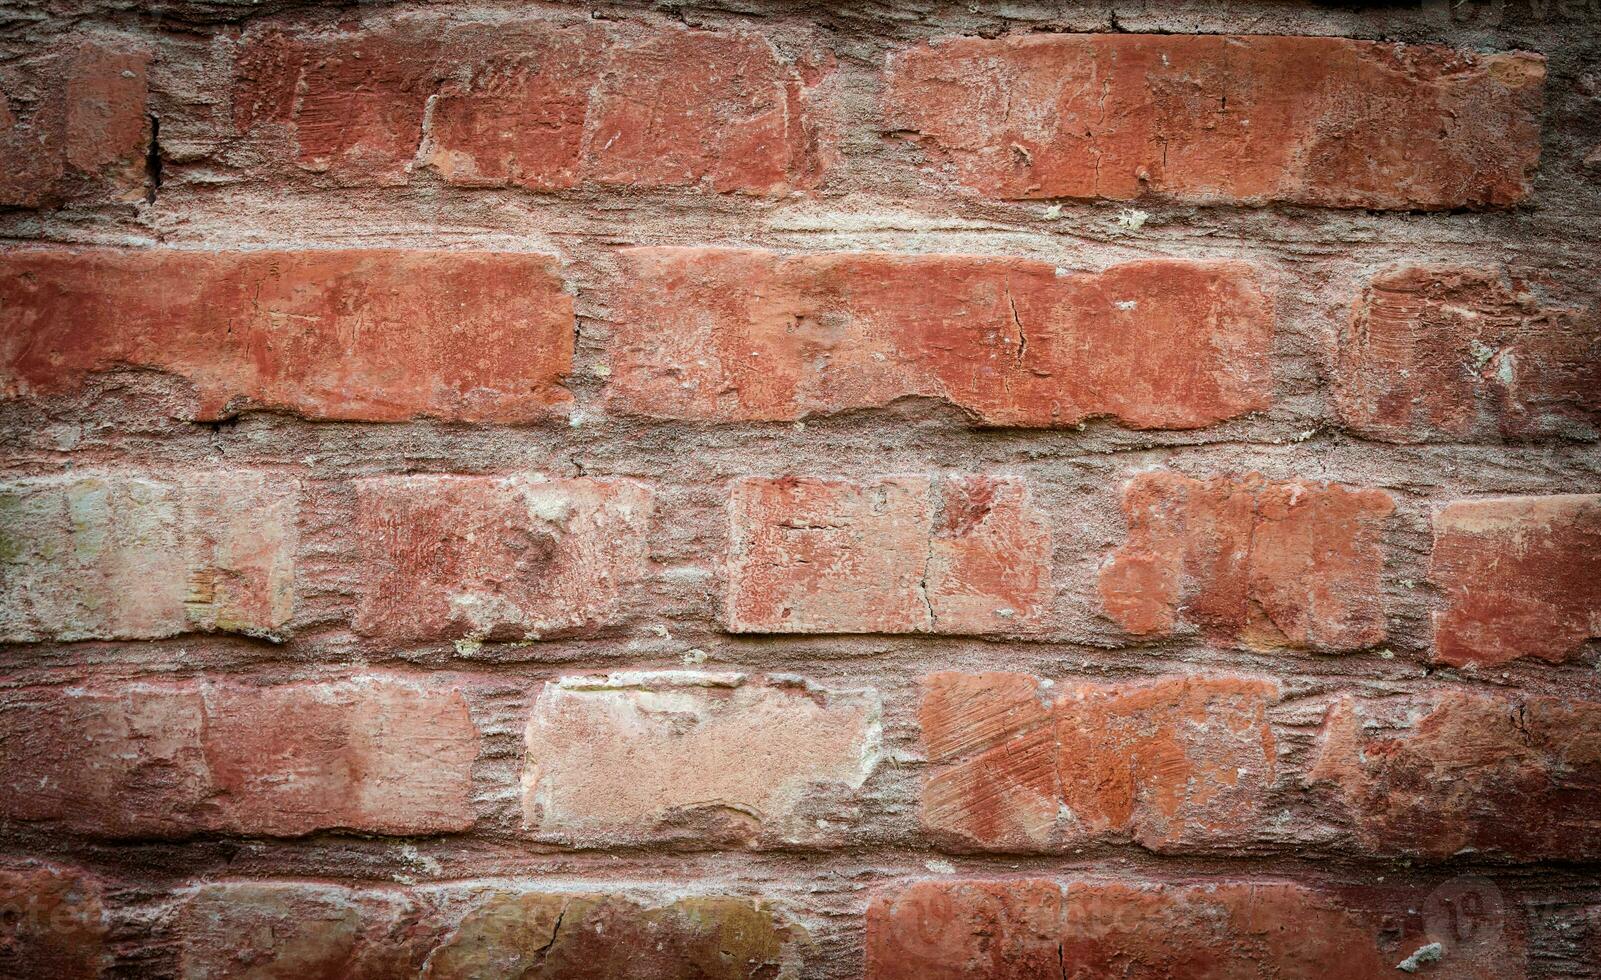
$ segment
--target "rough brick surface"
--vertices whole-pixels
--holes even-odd
[[[1539,497],[1515,497],[1453,502],[1435,513],[1431,579],[1445,594],[1445,606],[1434,615],[1436,660],[1455,666],[1492,666],[1528,656],[1556,662],[1575,657],[1601,635],[1601,494]]]
[[[1285,648],[1336,651],[1371,647],[1386,638],[1385,618],[1379,593],[1384,557],[1381,542],[1384,520],[1395,509],[1391,497],[1383,491],[1301,482],[1271,483],[1256,475],[1199,480],[1167,471],[1135,476],[1124,489],[1123,508],[1129,526],[1127,542],[1112,555],[1100,574],[1099,590],[1106,613],[1128,632],[1140,636],[1171,636],[1183,623],[1196,627],[1210,642],[1261,649]]]
[[[528,723],[523,783],[525,826],[535,836],[586,845],[648,841],[793,840],[826,836],[828,822],[844,823],[854,795],[877,766],[880,748],[878,699],[867,691],[831,691],[799,682],[781,682],[739,675],[684,671],[567,678],[544,686]]]
[[[1601,980],[1601,635],[1601,163],[1601,0],[1047,2],[36,0],[0,4],[0,978],[336,980],[887,980],[1337,980],[1342,977]]]
[[[562,19],[507,26],[423,20],[373,32],[300,35],[271,30],[253,33],[240,48],[233,99],[235,124],[241,132],[266,141],[285,139],[297,164],[347,184],[402,183],[419,167],[429,167],[450,183],[468,187],[523,187],[544,192],[589,183],[628,187],[705,187],[718,192],[777,194],[812,182],[820,160],[801,71],[781,58],[767,39],[755,32],[667,29],[644,36],[593,20]]]
[[[604,980],[624,976],[660,980],[694,977],[709,980],[796,980],[806,933],[773,909],[748,899],[713,894],[671,898],[491,888],[365,889],[296,882],[236,882],[201,886],[184,903],[177,927],[181,976],[188,980],[243,976],[264,980],[297,980],[304,977],[373,980],[416,975],[436,980],[475,980],[502,976],[541,980]]]
[[[1444,266],[1406,266],[1386,271],[1373,279],[1341,334],[1334,391],[1342,422],[1363,435],[1394,441],[1523,439],[1555,435],[1594,439],[1601,430],[1601,307],[1544,301],[1533,286],[1496,271]]]
[[[1015,879],[1004,881],[927,881],[886,890],[875,896],[868,910],[867,980],[1021,980],[1040,977],[1268,977],[1307,980],[1333,976],[1346,980],[1374,980],[1396,976],[1396,964],[1415,948],[1454,937],[1434,929],[1400,893],[1351,901],[1342,894],[1278,881],[1223,881],[1200,885]],[[1520,933],[1509,928],[1494,947],[1452,951],[1452,975],[1487,980],[1522,976]]]
[[[1395,708],[1344,698],[1328,710],[1312,780],[1327,786],[1348,814],[1359,844],[1370,851],[1441,859],[1460,854],[1490,854],[1522,860],[1561,859],[1594,860],[1601,851],[1601,835],[1596,834],[1601,792],[1601,703],[1580,699],[1485,695],[1449,689],[1397,718]]]
[[[108,962],[106,936],[108,931],[101,882],[82,870],[40,862],[0,865],[0,974],[9,977],[50,977],[62,980],[91,980],[100,976]]]
[[[417,417],[522,422],[547,417],[569,400],[560,378],[571,368],[573,307],[548,255],[379,249],[197,252],[169,250],[74,249],[13,251],[0,256],[0,396],[44,395],[81,386],[89,374],[130,367],[174,374],[194,387],[198,400],[193,417],[209,421],[252,406],[321,418],[391,421]]]
[[[50,823],[83,833],[113,837],[178,837],[204,831],[290,837],[332,827],[396,835],[460,830],[470,826],[470,769],[477,752],[477,735],[459,691],[373,676],[334,683],[307,682],[269,687],[220,682],[117,685],[64,689],[22,688],[8,693],[0,704],[1,814],[12,820]]]
[[[0,479],[0,641],[161,638],[194,631],[218,631],[270,636],[284,628],[293,612],[298,503],[297,481],[274,474],[218,471],[190,474],[177,481],[123,473]]]
[[[1072,273],[1043,262],[958,255],[934,256],[832,253],[787,257],[763,250],[642,248],[624,252],[624,281],[619,287],[609,405],[620,412],[703,420],[790,420],[888,404],[912,396],[944,400],[987,426],[1062,427],[1105,416],[1135,428],[1198,428],[1269,406],[1273,388],[1268,356],[1273,332],[1272,305],[1254,269],[1239,262],[1146,261],[1121,264],[1099,273]]]
[[[1186,201],[1258,204],[1279,201],[1328,206],[1427,210],[1510,205],[1527,197],[1540,150],[1538,121],[1545,75],[1544,58],[1526,53],[1476,55],[1432,45],[1393,45],[1337,38],[1031,34],[997,38],[946,38],[891,56],[885,103],[888,129],[905,132],[922,147],[933,170],[949,169],[957,182],[972,192],[1004,198],[1138,198],[1147,194]]]
[[[151,136],[147,103],[147,71],[151,52],[140,44],[122,45],[82,41],[0,69],[0,206],[40,207],[97,195],[121,201],[136,201],[146,194],[146,155]]]
[[[1022,675],[941,673],[924,679],[919,721],[932,769],[922,789],[921,821],[928,830],[968,846],[1006,850],[1044,850],[1126,838],[1154,850],[1186,850],[1250,837],[1261,812],[1263,790],[1275,780],[1276,749],[1265,711],[1279,696],[1275,683],[1228,677],[1165,678],[1151,683],[1066,685],[1051,701],[1036,679]]]
[[[552,480],[524,477],[414,476],[363,480],[356,487],[361,582],[354,627],[363,635],[397,643],[445,639],[518,640],[610,624],[645,574],[651,495],[645,486],[628,480]]]
[[[869,482],[804,477],[748,478],[733,485],[729,510],[731,527],[726,616],[730,630],[757,633],[895,633],[918,632],[965,634],[1027,630],[1042,621],[1049,592],[1050,533],[1021,480],[966,474],[936,484],[923,477],[885,477]]]

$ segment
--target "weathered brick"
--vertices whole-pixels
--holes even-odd
[[[1107,614],[1128,632],[1140,636],[1173,636],[1183,622],[1197,627],[1209,642],[1260,649],[1285,648],[1336,651],[1366,648],[1384,640],[1386,631],[1380,588],[1384,557],[1381,540],[1384,523],[1395,507],[1385,491],[1304,482],[1270,483],[1257,474],[1201,480],[1162,471],[1138,474],[1124,488],[1123,509],[1129,525],[1128,540],[1111,557],[1100,573],[1099,590]]]
[[[17,689],[0,706],[0,813],[13,820],[52,822],[83,833],[113,837],[179,837],[203,831],[290,837],[328,828],[403,835],[455,831],[470,827],[471,765],[477,754],[477,735],[459,691],[378,676],[333,683],[305,682],[259,688],[232,682],[182,682]]]
[[[1492,666],[1528,656],[1556,662],[1579,656],[1590,642],[1601,637],[1601,495],[1561,495],[1456,501],[1435,512],[1431,578],[1445,596],[1444,607],[1434,614],[1434,658],[1447,664]]]
[[[492,977],[517,977],[526,980],[607,980],[624,976],[641,980],[798,980],[807,932],[761,901],[722,895],[663,897],[545,891],[474,884],[382,889],[281,881],[209,884],[194,890],[179,913],[177,931],[180,973],[184,980],[248,977],[254,980],[382,980],[420,976],[436,980],[481,980]]]
[[[1229,881],[1193,885],[1017,879],[1002,881],[918,881],[874,896],[867,914],[867,980],[1021,980],[1044,977],[1239,978],[1272,976],[1284,980],[1373,980],[1396,976],[1395,964],[1416,947],[1452,937],[1431,932],[1403,891],[1357,896],[1292,883]],[[1453,976],[1486,980],[1523,976],[1521,933],[1509,930],[1501,944],[1450,957]]]
[[[1268,407],[1272,396],[1271,346],[1274,324],[1271,303],[1253,267],[1239,262],[1142,261],[1119,265],[1098,273],[1073,274],[1039,261],[959,255],[931,256],[849,253],[786,256],[759,250],[653,247],[623,251],[624,275],[615,304],[608,405],[618,412],[715,421],[788,420],[885,405],[908,396],[943,400],[961,409],[980,425],[1063,428],[1100,416],[1137,428],[1198,428]]]
[[[453,23],[428,19],[333,34],[293,35],[274,30],[255,33],[242,45],[236,68],[234,119],[239,131],[268,141],[283,140],[299,165],[349,184],[403,184],[417,166],[430,167],[451,184],[479,187],[521,186],[545,192],[590,183],[630,187],[707,187],[718,192],[776,194],[814,182],[819,159],[803,76],[758,33],[661,28],[644,35],[589,20],[554,19],[524,24]]]
[[[965,634],[1028,631],[1042,624],[1050,596],[1051,535],[1020,479],[962,474],[939,482],[916,476],[889,476],[870,481],[802,477],[748,478],[735,482],[730,500],[731,537],[726,621],[731,631],[756,633],[909,632]]]
[[[428,959],[426,976],[439,980],[472,980],[492,976],[513,976],[537,980],[608,980],[624,976],[641,980],[679,980],[690,977],[707,980],[798,980],[805,932],[759,901],[723,896],[682,897],[657,906],[618,896],[502,891],[488,893]]]
[[[1041,683],[1026,675],[940,673],[925,678],[919,721],[932,769],[924,784],[920,815],[925,828],[969,846],[1033,851],[1128,839],[1157,851],[1212,846],[1250,836],[1259,818],[1265,792],[1274,782],[1276,753],[1266,709],[1279,698],[1276,683],[1242,678],[1166,678],[1151,682],[1074,685],[1061,691],[1047,709]]]
[[[358,633],[392,642],[465,638],[503,640],[532,638],[611,624],[645,575],[652,499],[648,488],[629,480],[565,479],[433,475],[363,479],[356,482],[356,524],[361,579],[354,623]]]
[[[1342,423],[1367,436],[1394,441],[1516,439],[1558,435],[1594,439],[1601,430],[1601,313],[1595,306],[1557,305],[1543,301],[1530,286],[1499,271],[1467,268],[1403,266],[1376,275],[1356,305],[1340,339],[1333,392]]]
[[[80,387],[91,373],[136,367],[176,375],[193,386],[199,398],[194,417],[209,421],[248,407],[293,412],[312,418],[388,421],[424,416],[473,421],[524,422],[547,418],[571,399],[559,381],[570,370],[573,344],[572,302],[548,255],[377,249],[345,250],[196,252],[161,249],[27,249],[0,255],[0,396],[58,393]]]
[[[818,819],[841,823],[855,793],[875,768],[879,754],[879,705],[868,690],[832,691],[800,682],[685,671],[568,678],[544,685],[527,726],[524,789],[525,826],[534,836],[587,846],[671,839],[747,841],[810,839],[826,831]]]
[[[101,976],[107,963],[106,936],[108,927],[103,907],[103,887],[96,878],[78,869],[40,862],[0,864],[0,975],[17,978],[48,977],[63,980],[92,980]]]
[[[146,191],[145,165],[151,126],[146,106],[149,51],[141,47],[85,41],[44,52],[39,58],[0,68],[0,205],[33,208],[58,204],[69,198],[98,194],[125,201],[142,199]]]
[[[1601,703],[1579,699],[1491,696],[1452,690],[1419,704],[1385,705],[1342,699],[1329,708],[1311,781],[1330,787],[1335,803],[1348,813],[1359,845],[1369,852],[1441,859],[1463,852],[1532,860],[1555,859],[1592,860],[1601,854],[1601,836],[1596,833],[1596,814],[1601,806]]]
[[[921,147],[932,172],[945,173],[970,192],[1007,199],[1068,198],[1133,199],[1147,194],[1189,202],[1258,204],[1278,201],[1327,206],[1429,210],[1509,205],[1526,198],[1539,157],[1545,59],[1526,53],[1480,55],[1432,45],[1404,45],[1324,37],[1111,34],[1029,34],[997,38],[944,38],[891,56],[885,101],[888,129],[905,133]]]
[[[279,632],[292,617],[299,489],[297,480],[262,472],[222,471],[188,474],[178,481],[115,473],[12,478],[0,481],[0,641],[17,641],[162,638],[193,631],[223,631],[267,636]]]
[[[358,889],[305,882],[240,882],[202,884],[185,899],[177,917],[178,970],[182,980],[386,980],[406,976],[419,976],[423,950],[407,934],[409,898],[396,890]]]

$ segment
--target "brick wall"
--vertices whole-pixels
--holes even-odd
[[[285,0],[61,0],[0,14],[0,976],[79,978],[1005,978],[1388,977],[1601,978],[1601,7],[1586,2],[957,4],[407,2],[337,5]]]

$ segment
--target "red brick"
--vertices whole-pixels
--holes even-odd
[[[880,891],[870,902],[866,917],[866,980],[1029,980],[1064,975],[1061,944],[1064,925],[1062,888],[1055,882],[1037,879],[1017,879],[1005,881],[959,881],[915,882],[893,891]]]
[[[417,166],[431,167],[449,183],[475,187],[519,186],[541,191],[565,189],[589,182],[626,187],[706,187],[718,192],[777,194],[813,183],[820,160],[802,72],[782,59],[759,33],[658,27],[644,36],[593,21],[551,20],[519,25],[455,24],[432,19],[323,35],[254,34],[242,45],[236,67],[234,118],[237,129],[274,147],[281,139],[299,165],[347,184],[403,184]]]
[[[498,640],[527,639],[612,624],[646,573],[651,494],[643,485],[627,480],[564,479],[432,475],[365,479],[356,482],[358,551],[361,572],[354,626],[359,633],[394,643],[462,638]]]
[[[177,931],[179,970],[184,978],[250,977],[254,980],[384,980],[421,976],[436,980],[479,980],[490,977],[557,978],[564,980],[611,980],[622,976],[642,980],[769,980],[801,976],[807,932],[764,903],[732,896],[704,895],[672,898],[540,891],[473,883],[409,889],[352,887],[285,881],[206,884],[195,890],[180,909]]]
[[[293,612],[299,481],[276,474],[236,470],[185,474],[181,480],[157,479],[118,472],[0,479],[0,641],[154,639],[197,631],[219,631],[271,636],[283,631]]]
[[[99,193],[124,202],[142,199],[146,191],[146,157],[150,141],[150,117],[146,108],[148,49],[82,42],[45,53],[35,61],[0,70],[0,205],[34,208],[58,204],[69,198]],[[16,110],[24,103],[31,108],[19,114]]]
[[[1395,964],[1417,947],[1452,937],[1431,932],[1404,889],[1346,900],[1345,894],[1291,883],[1228,881],[1195,885],[1014,879],[1003,881],[929,881],[912,883],[874,896],[867,914],[867,979],[872,980],[1032,980],[1043,977],[1235,978],[1274,977],[1283,980],[1376,980],[1397,975]],[[1453,976],[1486,980],[1521,977],[1522,932],[1509,932],[1500,945],[1447,954]]]
[[[843,253],[786,256],[756,250],[651,247],[624,250],[624,278],[615,303],[608,405],[617,412],[712,421],[775,421],[884,406],[908,396],[943,400],[961,409],[980,425],[1061,428],[1102,416],[1136,428],[1197,428],[1268,407],[1272,393],[1270,350],[1274,325],[1271,304],[1252,266],[1234,262],[1140,261],[1079,275],[1037,261],[957,255],[931,256]]]
[[[1441,859],[1460,853],[1499,855],[1521,860],[1592,860],[1601,855],[1601,836],[1595,833],[1595,815],[1601,804],[1601,702],[1562,698],[1488,696],[1448,690],[1423,703],[1380,705],[1341,699],[1328,710],[1312,781],[1329,786],[1336,804],[1349,815],[1357,841],[1366,851]]]
[[[407,934],[412,903],[398,890],[355,889],[334,885],[303,882],[240,882],[202,884],[187,897],[178,913],[176,927],[179,975],[186,980],[220,980],[227,977],[254,980],[381,980],[420,975],[422,949]]]
[[[1277,753],[1266,710],[1279,698],[1275,683],[1241,678],[1167,678],[1148,683],[1078,684],[1062,691],[1047,710],[1041,685],[1034,678],[1012,674],[943,674],[926,677],[919,719],[932,770],[924,785],[920,817],[925,828],[964,844],[993,849],[1046,850],[1105,841],[1132,840],[1152,850],[1180,850],[1248,837],[1257,823],[1264,793],[1274,782]]]
[[[1601,313],[1595,308],[1544,303],[1528,285],[1497,271],[1466,268],[1408,266],[1391,269],[1374,278],[1354,308],[1352,319],[1341,335],[1335,377],[1335,401],[1344,425],[1373,438],[1405,442],[1438,439],[1497,440],[1560,435],[1593,439],[1601,430]]]
[[[111,837],[179,837],[202,831],[291,837],[329,828],[398,835],[465,830],[474,821],[468,805],[478,738],[459,691],[400,680],[368,677],[344,682],[255,687],[229,682],[179,682],[69,688],[22,688],[9,693],[0,706],[0,813],[15,820],[52,822],[80,832]]]
[[[536,254],[373,249],[353,250],[196,252],[170,250],[62,249],[13,251],[0,258],[0,396],[50,394],[78,388],[89,374],[130,367],[174,374],[194,386],[199,398],[194,417],[209,421],[248,408],[289,411],[311,418],[387,421],[426,416],[472,421],[524,422],[547,418],[571,399],[559,381],[571,368],[574,319],[553,258]]]
[[[586,846],[674,839],[740,841],[808,840],[819,836],[818,814],[836,823],[879,759],[879,705],[876,696],[863,690],[832,691],[796,681],[772,681],[740,675],[682,671],[567,678],[544,685],[527,726],[524,795],[525,828],[537,837]]]
[[[570,980],[686,980],[763,980],[806,976],[800,970],[807,932],[760,902],[734,897],[694,895],[652,905],[622,896],[502,891],[489,893],[429,957],[427,976],[435,980],[478,980],[485,977],[508,976]]]
[[[1180,623],[1195,625],[1209,642],[1260,649],[1351,650],[1374,646],[1387,636],[1380,594],[1384,557],[1380,542],[1386,518],[1394,511],[1393,499],[1383,491],[1304,482],[1272,483],[1255,474],[1198,480],[1167,471],[1136,475],[1124,488],[1123,507],[1129,526],[1127,542],[1112,555],[1100,574],[1099,591],[1108,616],[1136,636],[1168,636],[1180,632]]]
[[[17,978],[48,977],[63,980],[92,980],[101,976],[107,964],[106,936],[108,927],[103,905],[103,887],[96,878],[77,869],[39,862],[0,864],[0,975]]]
[[[1050,595],[1051,536],[1021,480],[972,474],[949,477],[938,484],[919,476],[889,476],[870,481],[801,477],[749,478],[735,482],[730,501],[731,540],[726,620],[733,632],[784,633],[939,633],[962,634],[1028,631],[1042,623]]]
[[[1430,45],[1404,45],[1325,37],[1035,34],[993,38],[948,38],[891,56],[885,103],[889,130],[904,132],[921,147],[931,172],[945,174],[972,193],[1010,199],[1159,197],[1199,203],[1294,203],[1329,206],[1428,210],[1509,205],[1526,198],[1539,155],[1545,59],[1528,53],[1481,55]]]
[[[1563,495],[1539,497],[1517,497],[1453,502],[1435,513],[1431,578],[1445,596],[1445,606],[1434,614],[1434,659],[1455,666],[1492,666],[1528,656],[1556,662],[1578,657],[1592,641],[1601,637],[1601,495]]]

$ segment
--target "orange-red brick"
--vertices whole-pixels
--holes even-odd
[[[1112,881],[1027,879],[926,881],[888,888],[873,897],[867,913],[867,980],[1035,980],[1042,977],[1138,977],[1159,980],[1207,977],[1274,977],[1283,980],[1379,980],[1397,975],[1396,964],[1415,948],[1441,940],[1452,943],[1454,976],[1490,980],[1523,976],[1523,933],[1516,922],[1508,922],[1495,944],[1468,949],[1441,923],[1419,915],[1422,897],[1400,889],[1355,893],[1271,880],[1176,884]]]
[[[1258,823],[1264,794],[1274,781],[1277,751],[1266,711],[1279,697],[1276,683],[1233,677],[1166,678],[1151,682],[1074,684],[1059,691],[1047,705],[1041,683],[1027,675],[940,673],[925,678],[918,721],[932,768],[922,790],[921,817],[924,827],[972,847],[1028,851],[1049,850],[1096,841],[1131,839],[1153,850],[1180,850],[1249,838]]]
[[[1103,415],[1135,428],[1198,428],[1267,407],[1272,399],[1272,304],[1253,267],[1239,262],[1141,261],[1093,273],[1072,273],[1038,261],[973,256],[836,253],[790,256],[759,250],[654,247],[625,250],[617,298],[608,404],[618,412],[711,421],[788,420],[885,405],[906,397],[936,398],[960,408],[981,425],[1061,428]]]
[[[415,683],[397,678],[364,676],[340,682],[253,686],[233,681],[96,684],[73,688],[18,688],[0,700],[0,814],[15,820],[55,824],[83,833],[111,837],[179,837],[208,832],[292,837],[330,828],[397,835],[461,831],[474,821],[468,805],[478,738],[460,691],[446,686]]]
[[[152,134],[147,104],[147,70],[151,55],[144,46],[83,41],[41,53],[37,57],[0,68],[0,205],[35,208],[87,196],[101,196],[122,201],[138,201],[147,191],[146,156]]]
[[[970,192],[999,198],[1137,198],[1147,194],[1197,203],[1294,203],[1326,206],[1430,210],[1511,205],[1526,198],[1539,157],[1545,59],[1528,53],[1480,55],[1432,45],[1398,45],[1340,38],[1108,34],[1030,34],[997,38],[945,38],[891,56],[884,104],[889,129],[905,133],[921,147],[932,172],[949,175]]]
[[[388,249],[208,252],[161,249],[28,249],[0,255],[0,396],[51,394],[80,387],[89,374],[128,367],[171,373],[194,387],[198,400],[195,417],[209,421],[249,407],[292,412],[311,418],[392,421],[424,416],[473,421],[526,422],[547,418],[571,400],[560,380],[572,367],[573,305],[548,255]]]
[[[1460,853],[1525,860],[1593,860],[1601,855],[1601,836],[1595,833],[1595,816],[1601,806],[1601,702],[1579,698],[1519,697],[1450,690],[1403,704],[1368,703],[1346,697],[1328,709],[1312,779],[1330,789],[1335,803],[1349,815],[1359,847],[1370,852],[1444,859]]]
[[[820,158],[803,74],[758,33],[660,28],[646,36],[591,20],[556,19],[505,26],[425,20],[326,34],[253,33],[239,49],[233,118],[240,131],[289,156],[301,166],[349,184],[403,184],[418,167],[430,168],[450,183],[472,187],[519,186],[542,191],[566,189],[588,182],[625,187],[705,187],[718,192],[777,194],[815,181]]]
[[[1495,498],[1454,502],[1435,512],[1431,578],[1444,594],[1444,607],[1435,613],[1434,659],[1455,666],[1492,666],[1528,656],[1558,662],[1578,656],[1590,641],[1601,638],[1601,494]]]
[[[1361,434],[1392,441],[1525,439],[1546,436],[1593,438],[1601,431],[1601,308],[1543,302],[1529,285],[1494,270],[1453,267],[1402,266],[1375,277],[1358,302],[1340,338],[1334,392],[1342,423]]]
[[[961,474],[936,482],[921,476],[894,476],[865,481],[807,477],[747,478],[735,482],[731,495],[726,622],[732,631],[754,633],[1002,633],[1038,629],[1047,614],[1050,597],[1051,535],[1021,479]]]
[[[521,640],[612,625],[645,578],[652,499],[647,487],[629,480],[424,475],[365,479],[356,482],[356,550],[360,580],[353,625],[360,634],[395,643],[448,639]]]
[[[1169,472],[1150,472],[1135,477],[1124,489],[1123,507],[1129,526],[1128,539],[1101,571],[1099,589],[1106,612],[1128,632],[1142,636],[1165,636],[1177,633],[1180,623],[1193,624],[1210,642],[1268,649],[1285,647],[1329,651],[1365,648],[1383,641],[1387,632],[1380,594],[1383,566],[1382,531],[1395,504],[1385,491],[1301,482],[1273,483],[1254,475],[1200,480]]]
[[[103,883],[82,869],[42,862],[0,863],[0,976],[19,978],[48,977],[63,980],[93,980],[101,976],[110,959],[107,938],[110,923],[105,908]]]

